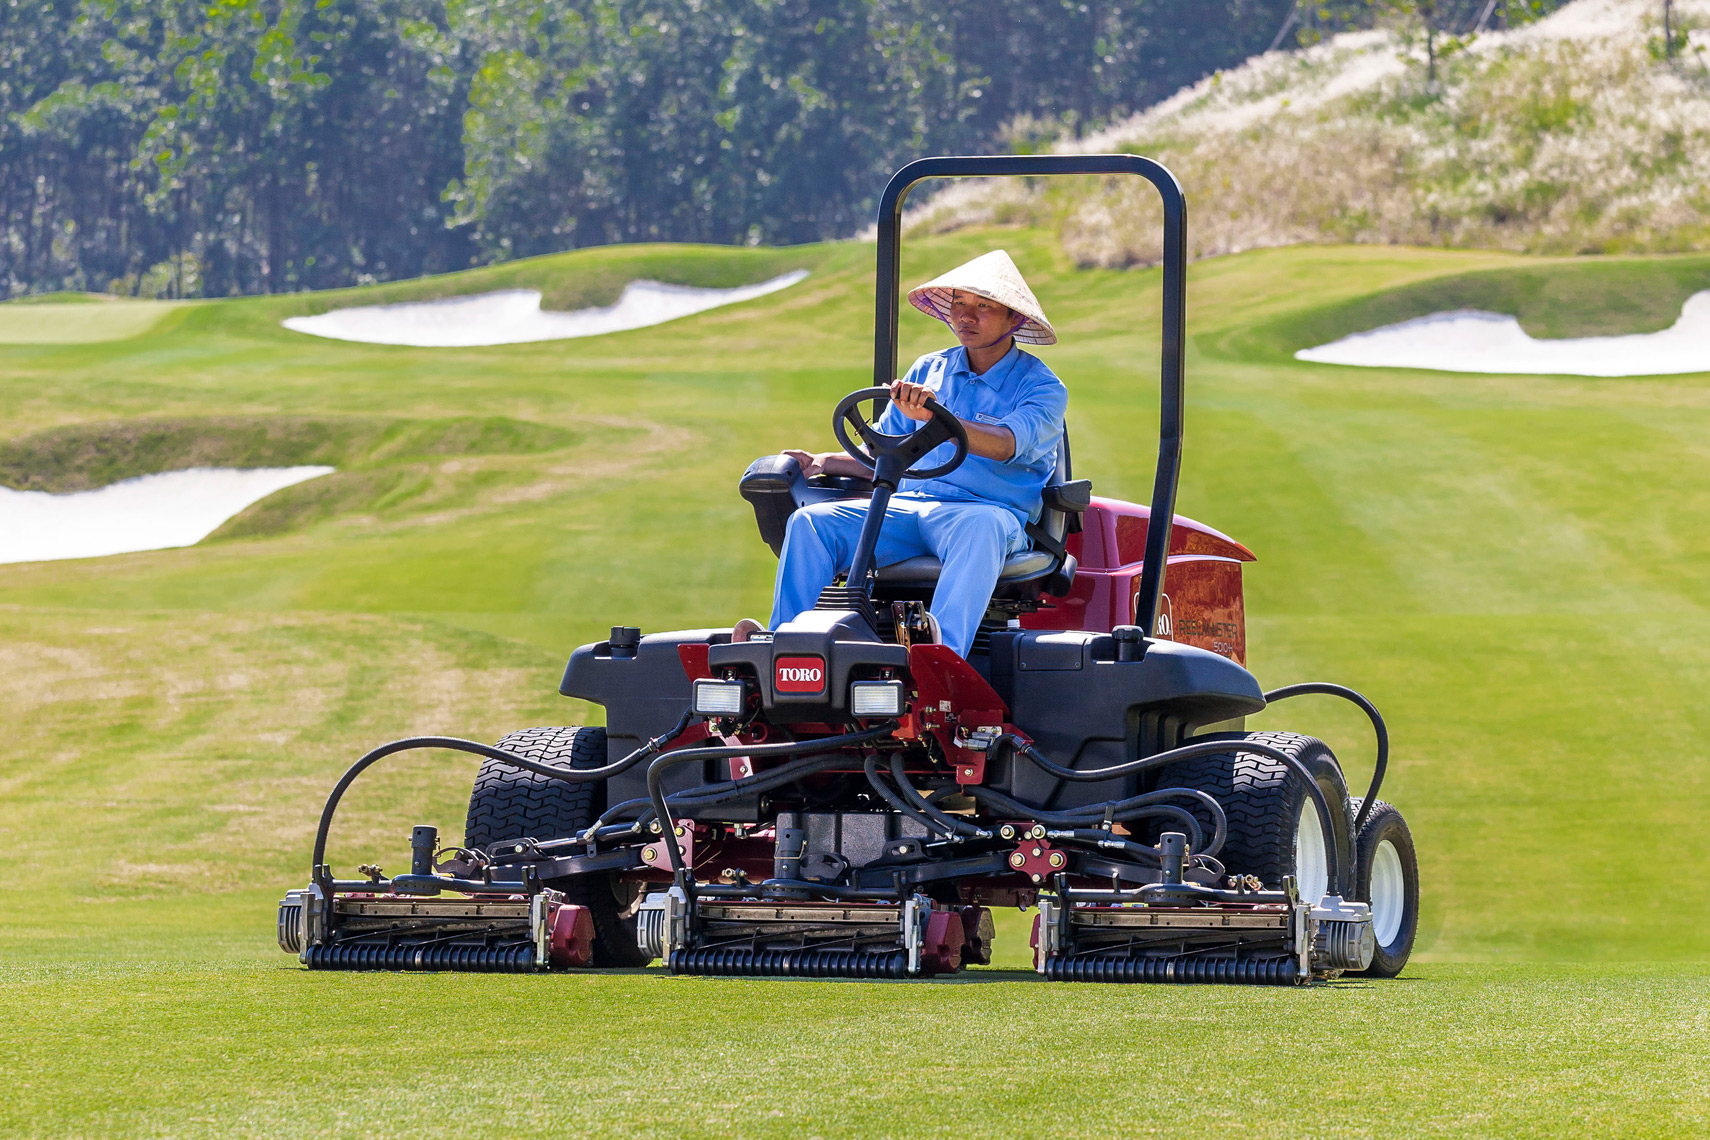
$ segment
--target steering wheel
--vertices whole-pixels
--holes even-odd
[[[859,390],[844,397],[834,411],[832,425],[836,438],[849,454],[875,470],[875,480],[880,481],[901,467],[900,478],[927,479],[941,477],[959,467],[969,454],[967,431],[959,418],[929,397],[924,405],[933,417],[911,432],[896,436],[879,432],[862,412],[861,405],[890,398],[890,389],[881,385]],[[946,462],[928,469],[914,469],[910,466],[945,442],[954,442],[955,450]],[[854,429],[860,443],[850,437],[849,428]]]

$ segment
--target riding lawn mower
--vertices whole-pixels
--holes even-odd
[[[309,886],[288,892],[278,911],[279,944],[312,969],[543,971],[665,963],[674,974],[897,979],[949,974],[992,959],[995,906],[1035,907],[1034,966],[1056,981],[1299,984],[1349,973],[1393,977],[1407,962],[1417,925],[1419,873],[1403,816],[1377,798],[1387,765],[1388,737],[1379,711],[1358,692],[1317,682],[1264,691],[1247,668],[1241,568],[1255,556],[1231,537],[1174,513],[1184,414],[1185,202],[1178,181],[1157,162],[1130,155],[928,158],[903,167],[885,188],[879,211],[874,386],[843,398],[832,417],[838,442],[874,471],[871,480],[805,474],[787,455],[757,459],[739,481],[765,541],[778,551],[791,512],[826,498],[867,498],[871,505],[849,572],[808,612],[767,632],[738,627],[652,633],[625,626],[571,654],[559,691],[605,707],[606,726],[526,728],[491,745],[441,736],[400,739],[364,755],[332,789],[316,835]],[[930,556],[873,566],[885,506],[903,478],[944,475],[969,454],[962,422],[939,406],[909,435],[875,429],[896,366],[902,202],[923,178],[1135,174],[1156,186],[1164,205],[1161,439],[1150,507],[1097,496],[1073,475],[1066,436],[1028,550],[1009,556],[968,656],[936,642],[927,608],[940,567]],[[482,756],[460,845],[442,848],[436,827],[414,828],[410,873],[339,879],[327,861],[327,837],[342,794],[362,772],[386,756],[426,747]],[[1377,763],[1365,795],[1351,799],[1340,763],[1322,741],[1296,733],[1244,731],[1245,717],[1308,693],[1349,700],[1371,720]]]

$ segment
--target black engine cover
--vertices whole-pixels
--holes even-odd
[[[1057,763],[1074,768],[1104,767],[1173,747],[1200,727],[1253,714],[1266,707],[1257,679],[1235,662],[1206,650],[1169,641],[1149,640],[1142,659],[1119,662],[1114,637],[1090,632],[1003,631],[992,634],[989,667],[990,682],[1011,709],[1012,721]],[[1025,802],[1054,807],[1067,807],[1138,794],[1139,776],[1092,783],[1070,783],[1053,778],[1030,763],[1006,761],[996,770],[988,770],[987,783]]]

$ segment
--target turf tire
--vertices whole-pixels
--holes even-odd
[[[571,783],[525,771],[490,758],[483,761],[472,790],[465,830],[465,846],[486,848],[497,842],[525,837],[540,840],[564,838],[589,826],[606,806],[604,782]],[[589,875],[550,882],[572,903],[589,907],[596,932],[594,964],[598,966],[643,966],[650,960],[637,948],[633,913],[625,915],[627,908],[614,875]],[[603,727],[541,727],[512,732],[496,743],[499,748],[542,763],[575,768],[597,768],[607,763],[607,735]]]
[[[1356,838],[1358,861],[1352,899],[1372,904],[1377,945],[1371,965],[1360,974],[1375,977],[1396,977],[1407,964],[1418,929],[1419,907],[1419,878],[1416,853],[1410,831],[1400,811],[1378,799]],[[1395,930],[1386,930],[1385,912],[1389,908],[1372,899],[1374,873],[1387,882],[1384,892],[1392,905],[1399,895],[1401,906],[1400,919],[1390,918]],[[1387,868],[1380,866],[1379,849],[1387,844],[1395,858],[1382,857]],[[1356,814],[1362,801],[1357,798],[1352,801]]]
[[[1288,766],[1265,755],[1233,749],[1228,753],[1182,761],[1162,768],[1157,787],[1189,787],[1210,794],[1225,808],[1228,832],[1219,858],[1229,873],[1256,875],[1267,889],[1279,889],[1284,876],[1297,875],[1295,842],[1303,811],[1316,811],[1306,788]],[[1286,732],[1214,733],[1193,740],[1251,741],[1281,750],[1302,763],[1314,775],[1331,808],[1335,841],[1343,868],[1351,868],[1353,849],[1348,793],[1341,769],[1329,747],[1316,738]],[[1197,812],[1209,836],[1212,823],[1210,816]]]

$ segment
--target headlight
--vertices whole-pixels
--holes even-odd
[[[724,681],[708,679],[698,679],[693,684],[692,709],[696,715],[709,716],[739,716],[746,710],[745,685],[739,681]]]
[[[904,702],[903,684],[899,681],[870,681],[852,683],[850,697],[850,712],[857,717],[896,717],[902,715]]]

